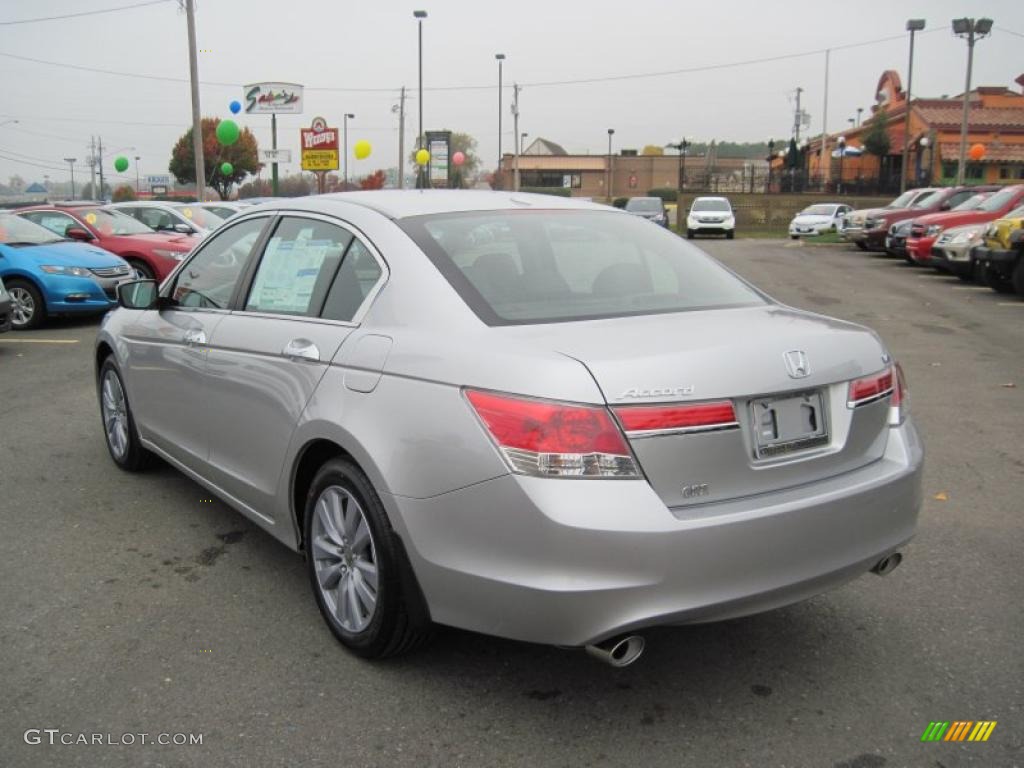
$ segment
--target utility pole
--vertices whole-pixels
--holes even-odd
[[[181,0],[184,4],[187,20],[192,111],[193,133],[193,142],[197,196],[198,201],[203,201],[206,181],[205,176],[205,164],[203,150],[203,142],[199,90],[194,11],[194,0]],[[276,194],[276,163],[274,169],[274,194]],[[274,147],[276,150],[276,125],[274,139]]]
[[[399,130],[399,147],[398,154],[399,158],[398,167],[398,185],[399,189],[404,189],[404,164],[405,160],[404,149],[404,140],[405,94],[405,85],[401,89],[400,101],[398,107],[399,119],[400,123]]]
[[[99,195],[96,199],[105,202],[104,191],[103,158],[102,136],[98,140],[97,160],[99,179]]]
[[[794,121],[795,142],[799,145],[800,137],[800,131],[802,118],[801,103],[801,95],[804,89],[801,87],[796,87],[796,101]]]
[[[827,149],[828,140],[827,127],[828,94],[829,74],[830,48],[825,50],[825,73],[822,128],[822,142],[820,150],[820,170],[822,189],[824,190],[829,178],[830,162],[828,158]]]
[[[500,176],[502,169],[502,143],[503,93],[503,62],[506,58],[504,53],[498,53],[495,57],[498,62],[498,158],[496,171]]]
[[[91,187],[91,195],[93,199],[99,199],[96,194],[96,170],[95,166],[96,160],[96,155],[95,136],[91,136],[88,164],[90,166],[91,180],[90,189]]]
[[[64,161],[68,163],[70,171],[71,179],[71,190],[70,199],[73,200],[75,199],[75,192],[74,169],[74,163],[77,162],[77,158],[64,158]]]
[[[519,131],[519,116],[518,95],[521,87],[514,83],[514,97],[512,111],[514,119],[514,135],[518,137]],[[520,177],[519,160],[518,141],[515,141],[514,172],[513,191],[519,191],[520,187]]]

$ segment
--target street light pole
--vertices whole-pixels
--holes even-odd
[[[427,16],[427,12],[423,10],[416,10],[413,17],[417,19],[418,25],[418,104],[419,120],[418,129],[417,150],[424,149],[423,116],[423,33],[422,22]],[[425,168],[417,163],[417,188],[425,188]]]
[[[963,95],[962,117],[957,177],[957,185],[963,184],[965,173],[965,167],[969,109],[969,96],[971,85],[974,43],[978,40],[990,34],[993,23],[992,19],[984,18],[975,19],[969,18],[953,19],[952,26],[953,32],[960,37],[966,37],[968,44],[968,51],[965,88]]]
[[[185,6],[187,21],[191,94],[193,133],[193,143],[197,198],[200,202],[204,199],[205,183],[205,168],[199,90],[194,9],[194,0],[181,0]]]
[[[344,153],[343,180],[347,188],[349,178],[348,175],[348,152],[347,129],[347,123],[349,119],[354,119],[355,115],[351,113],[345,113],[343,120],[343,147]]]
[[[524,142],[529,133],[523,132],[520,134],[519,153],[521,156],[523,153],[523,148]]]
[[[399,115],[399,143],[398,154],[399,158],[398,167],[398,189],[404,189],[405,180],[404,179],[404,152],[405,108],[405,86],[402,85],[399,104],[392,106],[392,112],[397,112]]]
[[[77,160],[77,158],[64,158],[64,161],[68,163],[70,171],[71,179],[71,192],[70,199],[74,200],[75,198],[74,164]]]
[[[513,103],[512,110],[514,122],[514,136],[517,136],[519,132],[519,116],[518,95],[521,87],[516,83],[513,84]],[[520,187],[520,170],[519,163],[520,161],[518,149],[518,141],[514,140],[514,147],[516,150],[514,157],[513,182],[513,191],[519,191]]]
[[[908,73],[908,78],[905,101],[904,140],[901,175],[900,193],[905,192],[907,184],[910,137],[910,126],[914,48],[915,32],[923,30],[925,26],[925,19],[911,19],[906,22],[906,29],[910,34]]]
[[[775,143],[773,139],[768,140],[768,177],[765,192],[771,192],[772,176],[772,163],[774,159],[774,149]]]
[[[503,62],[506,58],[504,53],[499,53],[495,55],[498,64],[498,153],[497,172],[500,176],[502,169],[502,141],[503,97]]]
[[[843,163],[846,145],[846,137],[841,135],[837,141],[837,145],[839,153],[839,169],[836,188],[837,194],[841,194],[842,190],[843,174]]]
[[[612,155],[612,139],[615,132],[612,128],[607,129],[608,139],[608,149],[607,160],[608,168],[606,193],[611,201],[613,198],[612,186],[613,182]]]
[[[134,156],[135,163],[136,177],[136,195],[138,195],[140,188],[140,175],[139,166],[140,156]]]

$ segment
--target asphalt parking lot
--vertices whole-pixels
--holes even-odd
[[[91,359],[95,321],[58,321],[37,332],[0,335],[0,766],[761,766],[870,768],[1024,765],[1024,621],[1022,617],[1024,529],[1020,492],[1024,485],[1024,301],[851,249],[777,241],[700,241],[708,251],[785,303],[870,325],[880,333],[908,374],[913,416],[926,441],[925,507],[903,565],[884,580],[871,575],[795,607],[725,623],[649,631],[646,655],[629,669],[613,670],[578,652],[505,641],[453,630],[440,630],[432,645],[406,658],[380,663],[358,661],[334,641],[317,612],[300,559],[167,466],[137,476],[119,472],[106,454],[94,392]],[[25,744],[27,729],[55,729],[74,734],[202,733],[201,746]],[[987,743],[920,743],[923,730],[931,720],[998,720]]]

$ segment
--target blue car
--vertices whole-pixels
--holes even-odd
[[[131,267],[122,258],[94,246],[62,238],[51,231],[20,217],[0,212],[0,276],[6,288],[11,307],[10,314],[14,330],[24,330],[40,326],[48,315],[100,313],[116,306],[116,287],[118,283],[133,279]]]

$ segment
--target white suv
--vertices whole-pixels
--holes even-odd
[[[721,233],[731,240],[735,235],[735,216],[728,199],[723,197],[698,197],[693,202],[687,217],[687,238],[691,239],[697,234]]]

